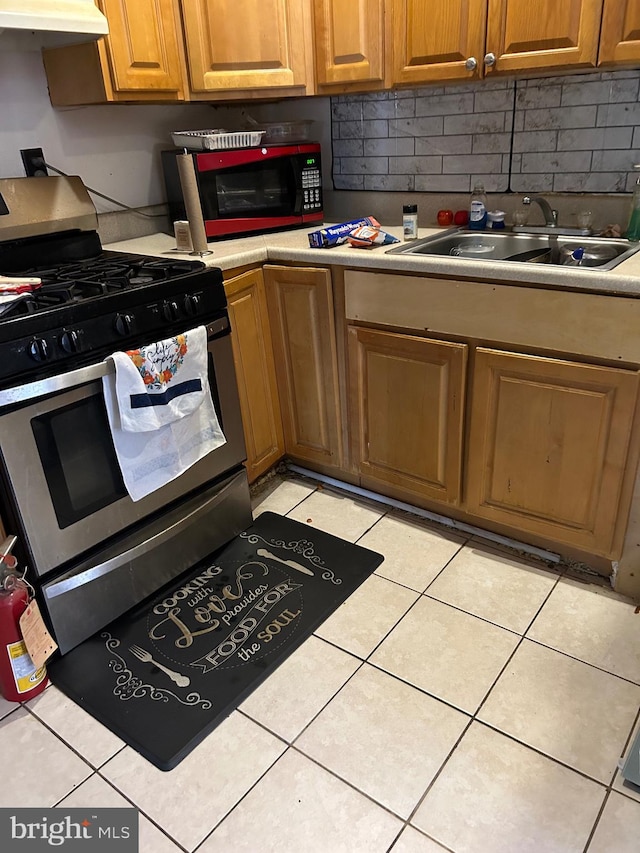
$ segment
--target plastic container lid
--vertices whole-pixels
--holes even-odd
[[[416,214],[418,211],[417,204],[411,204],[407,205],[403,205],[403,213],[406,214]]]

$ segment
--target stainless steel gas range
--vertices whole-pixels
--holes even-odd
[[[244,462],[245,454],[222,273],[196,260],[150,257],[103,251],[97,232],[97,217],[84,187],[78,178],[20,178],[0,180],[0,275],[41,278],[43,286],[0,304],[0,509],[7,530],[18,535],[33,585],[63,654],[227,542],[252,522]],[[209,377],[213,401],[226,442],[168,484],[135,503],[127,494],[115,454],[104,403],[101,378],[113,368],[107,357],[116,350],[134,349],[202,325],[207,328]]]

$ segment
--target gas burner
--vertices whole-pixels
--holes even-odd
[[[103,252],[98,256],[77,262],[73,261],[39,269],[34,267],[20,271],[19,275],[36,275],[42,279],[42,287],[36,293],[0,307],[0,318],[5,319],[38,312],[66,303],[74,303],[109,295],[116,292],[152,285],[205,270],[203,262],[156,258],[113,252]]]

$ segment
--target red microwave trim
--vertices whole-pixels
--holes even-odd
[[[304,218],[298,215],[293,216],[273,217],[254,217],[227,219],[207,220],[205,223],[205,229],[207,237],[223,236],[257,230],[263,230],[301,224]]]
[[[197,170],[201,172],[229,168],[282,157],[287,157],[300,153],[320,153],[320,145],[316,143],[305,145],[291,145],[238,149],[201,153],[195,155]]]

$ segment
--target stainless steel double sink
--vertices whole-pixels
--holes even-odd
[[[596,267],[601,270],[610,270],[634,254],[640,248],[640,244],[621,239],[570,235],[559,230],[557,234],[538,234],[508,231],[473,231],[456,228],[388,250],[392,254],[451,256],[461,260],[485,260],[524,263],[542,263],[556,265],[568,265],[580,269]]]

